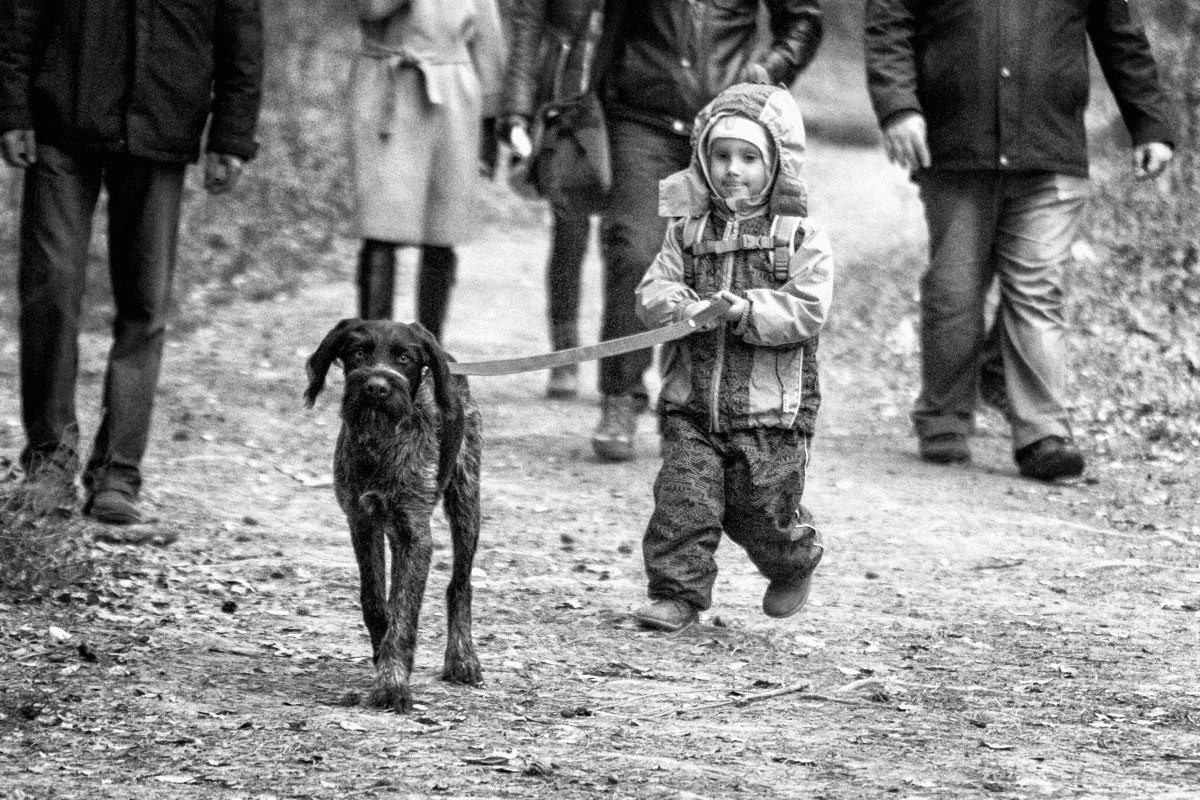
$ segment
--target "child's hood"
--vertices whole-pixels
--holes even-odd
[[[709,210],[711,193],[701,160],[704,156],[701,149],[714,122],[722,116],[740,114],[758,122],[767,130],[775,145],[777,165],[769,198],[769,212],[774,215],[807,216],[807,188],[801,174],[806,147],[805,133],[801,112],[790,91],[776,86],[746,83],[733,86],[722,92],[697,114],[691,138],[692,156],[690,166],[659,182],[659,215],[666,217],[685,217],[702,215]]]

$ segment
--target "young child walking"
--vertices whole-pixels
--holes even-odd
[[[761,605],[768,616],[782,618],[800,611],[808,596],[812,575],[824,552],[821,537],[801,501],[809,448],[820,399],[816,358],[817,342],[831,299],[833,265],[828,237],[807,219],[807,193],[800,172],[805,149],[803,119],[792,95],[783,88],[743,83],[721,92],[696,118],[691,166],[660,183],[660,214],[672,217],[662,248],[637,289],[639,317],[652,328],[694,316],[719,297],[731,303],[722,321],[664,347],[659,411],[664,461],[654,486],[655,508],[642,542],[651,603],[634,614],[643,626],[669,632],[684,630],[709,608],[717,569],[714,556],[723,532],[742,547],[769,582]]]

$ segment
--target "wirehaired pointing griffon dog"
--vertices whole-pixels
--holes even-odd
[[[405,713],[413,708],[410,683],[419,613],[430,568],[432,548],[430,518],[440,496],[443,500],[453,542],[453,566],[447,593],[448,633],[442,677],[447,681],[476,685],[483,679],[471,637],[471,573],[480,525],[481,418],[464,377],[450,374],[447,356],[432,335],[418,324],[346,319],[331,329],[307,363],[309,383],[304,396],[310,408],[324,385],[329,368],[339,361],[345,374],[341,427],[335,451],[334,483],[337,499],[347,518],[361,578],[361,604],[364,621],[370,635],[377,674],[370,703]],[[385,541],[391,552],[390,585],[385,570]]]

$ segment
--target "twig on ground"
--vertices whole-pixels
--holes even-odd
[[[680,708],[673,708],[649,714],[636,715],[631,719],[641,719],[661,717],[673,714],[683,714],[729,706],[743,707],[753,703],[786,695],[795,695],[796,699],[856,706],[866,706],[871,704],[860,701],[805,691],[812,684],[803,683],[753,695],[712,703]],[[874,678],[857,680],[833,691],[837,693],[846,692],[870,686],[874,689],[876,684],[882,687],[882,682]]]
[[[1186,546],[1198,544],[1181,535],[1166,531],[1147,531],[1135,533],[1129,533],[1106,528],[1099,528],[1075,521],[1046,518],[1041,518],[1027,524],[1032,525],[1041,525],[1048,523],[1071,529],[1118,538],[1144,541],[1148,535],[1159,537],[1179,546]]]
[[[1016,567],[1024,564],[1026,560],[1024,558],[1014,559],[1015,560],[1005,561],[995,560],[980,564],[975,565],[972,569],[975,571],[996,570]]]
[[[622,700],[600,705],[594,706],[589,709],[592,713],[618,707],[632,703],[639,702],[655,698],[676,695],[709,693],[715,690],[711,687],[694,688],[664,691],[632,696]]]

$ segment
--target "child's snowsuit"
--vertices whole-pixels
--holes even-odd
[[[831,296],[832,262],[828,237],[806,218],[806,191],[799,173],[804,151],[803,123],[792,95],[775,87],[743,84],[725,91],[699,114],[694,131],[692,166],[660,184],[660,214],[673,217],[661,251],[638,287],[639,317],[651,328],[679,320],[688,305],[725,289],[749,300],[750,309],[739,321],[663,346],[663,385],[659,399],[664,462],[654,487],[655,509],[642,542],[651,599],[682,600],[701,610],[709,608],[717,568],[713,556],[723,531],[744,548],[760,572],[770,580],[786,581],[815,568],[823,550],[821,539],[801,501],[809,445],[820,400],[816,358],[818,334],[824,322]],[[702,164],[705,135],[714,118],[735,112],[760,122],[772,136],[778,162],[765,215],[741,217],[716,204]]]

